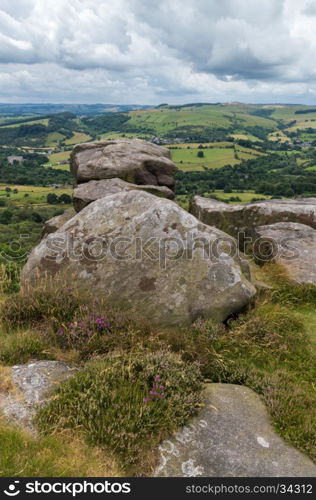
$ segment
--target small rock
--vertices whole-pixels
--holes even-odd
[[[286,443],[275,433],[264,405],[259,396],[252,390],[242,386],[226,384],[208,384],[204,392],[204,406],[196,417],[188,425],[177,432],[173,437],[163,442],[159,448],[160,462],[154,473],[158,477],[311,477],[316,477],[316,467],[309,458]]]
[[[54,217],[46,221],[44,227],[42,235],[42,237],[46,236],[48,234],[53,233],[56,231],[61,227],[69,220],[77,214],[73,208],[68,208],[70,209],[65,210],[63,214]]]
[[[36,361],[28,364],[13,366],[11,370],[11,378],[13,389],[4,394],[0,394],[0,407],[5,417],[33,432],[35,431],[33,427],[32,423],[37,407],[48,401],[50,396],[58,384],[71,376],[75,371],[63,363],[58,361]]]

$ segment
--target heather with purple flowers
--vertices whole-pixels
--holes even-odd
[[[110,333],[110,320],[104,315],[89,309],[86,305],[81,305],[79,310],[75,315],[73,321],[60,327],[57,331],[57,337],[60,344],[65,348],[72,347],[79,347],[90,342],[95,337]]]
[[[143,403],[148,403],[155,400],[160,399],[164,399],[165,397],[164,386],[160,383],[161,379],[160,375],[156,375],[152,387],[149,392],[148,396],[143,399]]]

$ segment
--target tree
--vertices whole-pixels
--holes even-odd
[[[11,188],[10,187],[6,187],[5,190],[7,193],[11,192]]]
[[[2,211],[1,215],[0,216],[0,224],[9,224],[11,221],[13,214],[13,212],[7,209],[7,210]]]
[[[56,194],[54,193],[48,193],[47,198],[47,203],[52,204],[58,204],[59,200]]]
[[[197,156],[197,157],[202,158],[204,158],[204,151],[198,151]]]
[[[36,222],[39,223],[43,222],[43,219],[41,215],[37,212],[33,212],[31,215],[32,219]]]
[[[58,201],[60,203],[70,204],[72,201],[72,200],[71,196],[65,193],[63,193],[63,194],[59,196]]]

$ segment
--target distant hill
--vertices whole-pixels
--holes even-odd
[[[98,104],[35,104],[31,103],[19,104],[8,104],[0,103],[0,115],[14,116],[45,115],[53,114],[63,112],[70,112],[79,115],[92,115],[101,114],[107,112],[124,112],[132,110],[145,108],[150,106],[134,105]]]

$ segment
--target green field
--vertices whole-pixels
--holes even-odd
[[[226,201],[233,204],[244,203],[250,203],[254,199],[261,199],[263,200],[268,198],[266,195],[258,194],[251,190],[240,192],[235,190],[230,193],[226,193],[222,190],[215,190],[210,193],[204,193],[205,197],[215,196],[221,201]],[[187,195],[178,195],[176,200],[183,208],[188,209],[189,199]],[[237,197],[241,200],[239,201],[232,201],[231,198]]]
[[[12,190],[8,193],[5,189],[7,186],[2,183],[0,186],[0,199],[5,199],[8,203],[12,203],[17,206],[20,206],[29,204],[40,205],[42,206],[47,204],[46,201],[47,194],[52,192],[59,196],[64,193],[71,195],[72,193],[72,189],[63,188],[43,187],[35,186],[13,185],[8,186],[8,187]],[[18,190],[18,193],[13,193],[14,188]],[[7,198],[7,194],[11,195]]]
[[[171,156],[173,160],[182,171],[201,171],[207,169],[219,168],[225,165],[234,165],[240,163],[240,161],[254,158],[263,154],[253,149],[237,146],[235,149],[232,144],[224,142],[225,143],[216,143],[217,147],[211,147],[200,149],[194,144],[185,144],[177,149],[171,149]],[[197,157],[198,153],[203,151],[204,157]]]
[[[219,197],[220,199],[229,201],[231,197],[236,197],[240,198],[241,201],[230,201],[230,203],[247,203],[251,202],[253,198],[263,199],[263,200],[268,198],[267,196],[255,193],[254,191],[247,191],[241,192],[235,191],[231,193],[226,193],[225,194],[223,190],[215,190],[213,194]]]
[[[49,166],[63,170],[69,170],[69,165],[67,164],[60,165],[59,162],[64,161],[68,161],[70,156],[71,150],[55,153],[48,155],[49,161],[49,163],[45,164],[45,166]]]
[[[30,121],[26,121],[22,123],[10,124],[6,124],[5,127],[8,128],[13,128],[19,127],[23,125],[30,125],[41,124],[47,126],[49,121],[48,117],[44,119],[31,119]],[[17,120],[20,118],[16,118]],[[25,119],[25,117],[22,118]]]
[[[262,142],[262,140],[255,136],[249,133],[241,133],[237,132],[237,133],[232,134],[229,136],[237,140],[246,140],[254,142]]]
[[[62,141],[64,139],[64,135],[61,134],[57,132],[53,132],[49,134],[45,142],[45,146],[54,148],[58,146]]]
[[[91,136],[84,133],[76,132],[75,131],[73,135],[70,139],[66,139],[65,142],[66,145],[74,145],[78,143],[87,142],[91,139]]]
[[[291,139],[284,134],[285,133],[281,131],[277,131],[277,132],[270,133],[267,138],[271,141],[287,142],[291,142]]]
[[[239,124],[239,128],[258,126],[265,128],[277,129],[277,123],[273,120],[258,116],[248,115],[246,106],[212,105],[206,105],[198,107],[192,106],[174,109],[166,108],[155,108],[148,110],[142,110],[130,112],[131,119],[127,123],[127,127],[149,128],[154,130],[158,134],[165,134],[174,129],[181,127],[195,127],[228,128],[235,124]]]

